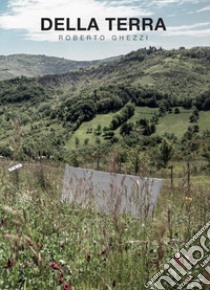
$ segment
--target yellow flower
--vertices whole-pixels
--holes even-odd
[[[185,197],[185,200],[188,202],[192,202],[192,197]]]

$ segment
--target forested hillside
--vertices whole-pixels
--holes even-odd
[[[186,156],[186,148],[190,151],[194,150],[201,156],[207,156],[204,150],[210,150],[207,145],[203,146],[201,141],[210,138],[210,82],[210,48],[181,49],[168,51],[161,49],[149,48],[151,49],[141,49],[106,63],[102,63],[96,67],[92,66],[85,67],[66,73],[61,73],[67,66],[61,60],[51,59],[51,66],[57,61],[56,74],[33,78],[20,77],[0,82],[0,154],[9,157],[17,155],[21,158],[35,158],[41,154],[59,159],[71,158],[72,150],[83,150],[84,146],[94,152],[95,148],[102,147],[108,144],[114,148],[117,144],[122,147],[135,148],[144,148],[150,156],[165,140],[162,146],[174,146],[168,157],[161,161],[165,166],[172,156],[178,158]],[[31,63],[26,61],[25,66],[33,70]],[[34,61],[33,56],[30,61]]]

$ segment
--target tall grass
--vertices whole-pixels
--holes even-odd
[[[82,209],[78,206],[59,203],[64,168],[60,165],[44,162],[41,169],[38,163],[25,163],[19,174],[18,188],[7,171],[9,164],[5,164],[1,172],[0,201],[0,289],[25,289],[30,290],[39,289],[43,290],[70,289],[98,290],[113,289],[145,289],[144,283],[163,266],[166,261],[201,227],[209,220],[210,193],[208,188],[192,186],[190,195],[186,195],[185,189],[176,182],[172,190],[169,183],[165,182],[158,202],[158,206],[153,220],[144,220],[126,215],[105,215],[90,209]],[[46,182],[44,188],[40,177],[40,173]]]

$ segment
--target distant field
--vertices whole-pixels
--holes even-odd
[[[84,140],[88,138],[89,140],[89,144],[94,144],[97,138],[99,138],[102,144],[104,141],[103,137],[95,135],[94,133],[99,125],[100,125],[102,129],[106,126],[106,127],[110,127],[109,126],[113,117],[113,116],[118,113],[108,113],[110,114],[97,115],[93,120],[86,122],[83,123],[79,128],[72,136],[67,143],[67,148],[75,148],[75,139],[78,138],[79,140],[79,145],[81,148],[84,144]],[[135,122],[141,119],[144,118],[150,119],[154,113],[158,111],[158,109],[153,109],[146,107],[136,107],[134,117],[130,118],[128,122],[137,123]],[[119,133],[120,129],[118,128],[115,132],[115,136],[120,137]],[[92,133],[87,133],[90,128],[92,131]]]
[[[67,148],[71,148],[71,149],[75,148],[75,139],[78,138],[79,140],[79,147],[82,147],[84,144],[84,140],[88,138],[89,139],[89,143],[87,143],[93,145],[98,137],[102,143],[104,139],[100,136],[98,136],[94,135],[94,131],[96,131],[97,127],[100,125],[103,130],[104,125],[105,126],[109,127],[112,117],[116,114],[114,113],[108,113],[110,114],[97,115],[93,120],[86,122],[83,123],[79,128],[72,136],[67,143]],[[87,133],[91,128],[92,132],[93,133]]]
[[[210,130],[210,111],[206,111],[208,112],[199,112],[200,117],[198,123],[198,124],[200,128],[200,130]]]
[[[94,133],[99,125],[100,125],[103,130],[103,127],[109,127],[111,121],[113,116],[118,113],[108,113],[110,114],[97,115],[93,120],[83,123],[79,128],[72,136],[67,143],[67,148],[75,149],[75,139],[78,138],[79,140],[79,145],[81,148],[84,144],[84,140],[88,138],[89,140],[88,144],[94,145],[98,137],[101,143],[105,142],[104,141],[103,137],[95,135]],[[157,124],[156,129],[156,134],[161,135],[168,133],[174,133],[180,139],[186,131],[190,124],[189,118],[193,110],[187,110],[179,107],[181,113],[177,114],[171,113],[159,118],[158,126]],[[127,121],[135,124],[139,120],[143,118],[150,119],[159,110],[146,107],[136,107],[134,116]],[[200,132],[209,129],[210,131],[210,125],[209,120],[210,116],[210,112],[200,112],[198,124],[200,128]],[[115,132],[115,136],[120,137],[120,127]],[[87,133],[91,129],[93,133]]]
[[[180,108],[180,114],[173,114],[175,113],[168,114],[163,117],[160,118],[158,123],[156,132],[158,135],[162,135],[165,133],[173,133],[178,137],[182,137],[183,135],[186,131],[190,124],[189,118],[192,111],[190,110],[186,110],[182,108]]]
[[[168,114],[165,116],[159,119],[159,123],[158,123],[156,132],[158,135],[162,135],[165,133],[170,132],[168,133],[173,133],[178,137],[182,137],[183,135],[186,131],[189,126],[192,125],[189,120],[192,110],[186,110],[182,108],[180,108],[180,114],[176,114],[172,113],[173,114]],[[201,133],[205,130],[210,130],[210,121],[209,123],[210,117],[210,113],[209,111],[207,112],[199,112],[199,119],[198,123],[200,130]]]
[[[129,120],[129,122],[133,122],[134,123],[139,120],[144,118],[149,119],[151,119],[153,115],[157,112],[158,112],[158,109],[156,108],[152,109],[154,108],[142,107],[135,107],[135,113],[133,117]]]

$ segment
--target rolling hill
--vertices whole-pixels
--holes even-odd
[[[102,60],[88,61],[74,61],[62,58],[55,57],[51,57],[44,55],[39,55],[17,54],[13,54],[15,55],[0,56],[0,80],[4,80],[22,76],[31,77],[37,77],[39,76],[66,73],[76,69],[83,68],[89,66],[96,66],[102,63],[108,63],[115,58],[106,59]]]
[[[26,76],[37,75],[31,78],[24,76],[0,81],[0,155],[11,156],[21,151],[23,156],[29,156],[33,158],[41,153],[59,156],[65,150],[75,149],[79,140],[80,150],[84,144],[92,146],[97,142],[103,144],[111,141],[121,143],[124,138],[120,133],[123,123],[132,124],[136,139],[142,134],[142,119],[146,119],[150,127],[156,125],[151,136],[164,136],[168,133],[172,133],[180,140],[188,130],[187,134],[197,136],[198,128],[201,135],[210,128],[208,121],[210,117],[210,48],[200,48],[172,50],[168,51],[154,48],[137,50],[127,55],[105,61],[95,62],[73,62],[62,59],[40,56],[28,56],[20,55],[0,58],[0,67],[4,68],[2,64],[8,62],[8,69],[11,64],[11,71],[16,72],[25,71]],[[127,103],[132,103],[135,109],[134,115],[130,118],[118,118]],[[193,112],[195,107],[199,112],[199,118],[192,124],[189,118]],[[181,112],[178,116],[174,111],[178,106]],[[4,69],[2,79],[7,77]],[[115,128],[109,127],[114,122]],[[116,120],[121,123],[116,126]]]
[[[200,48],[172,50],[168,51],[164,50],[157,50],[153,48],[148,50],[142,49],[113,60],[109,63],[102,63],[96,67],[86,67],[76,71],[53,76],[45,76],[38,81],[46,85],[53,82],[57,86],[62,86],[63,94],[71,97],[76,93],[83,91],[90,93],[95,89],[115,84],[123,84],[127,86],[131,85],[150,88],[161,93],[170,95],[171,99],[176,98],[193,98],[203,92],[210,90],[210,48]]]

